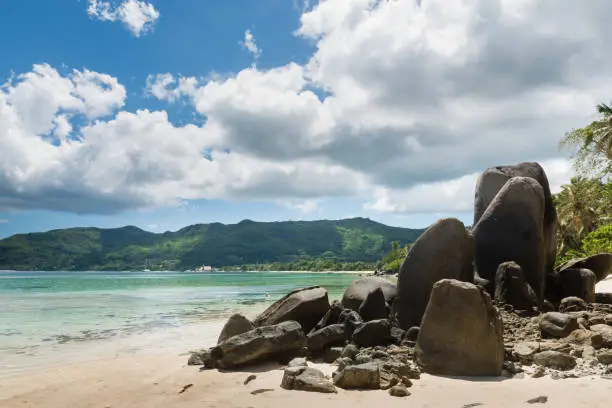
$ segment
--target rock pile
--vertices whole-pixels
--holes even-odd
[[[346,289],[342,301],[330,303],[326,289],[317,286],[296,290],[272,305],[252,322],[240,315],[233,315],[222,330],[217,346],[191,354],[188,364],[227,369],[272,360],[286,365],[281,388],[334,394],[339,389],[388,389],[391,396],[410,396],[409,388],[422,372],[438,375],[474,376],[550,376],[556,379],[589,375],[612,376],[612,294],[595,294],[594,285],[612,272],[612,253],[570,261],[554,270],[557,220],[546,175],[538,163],[521,163],[514,166],[503,166],[487,169],[477,182],[474,211],[474,226],[469,232],[459,220],[448,218],[433,224],[411,247],[400,269],[397,286],[383,276],[358,279]],[[336,370],[331,377],[308,365],[308,361],[321,360],[336,365]]]

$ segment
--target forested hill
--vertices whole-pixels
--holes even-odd
[[[181,270],[203,265],[218,267],[263,263],[288,263],[303,260],[326,260],[338,262],[362,262],[375,263],[390,250],[392,241],[398,241],[403,244],[413,242],[424,230],[391,227],[363,218],[354,218],[334,221],[257,222],[246,220],[236,224],[226,225],[218,223],[193,225],[175,232],[153,233],[131,226],[116,229],[78,228],[55,230],[47,232],[15,235],[0,241],[0,269],[23,270],[141,270],[146,267],[153,270]]]

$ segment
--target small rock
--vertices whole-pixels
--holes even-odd
[[[344,369],[336,373],[334,377],[334,384],[339,387],[345,389],[380,389],[380,377],[378,365],[373,363],[365,363],[367,364],[362,364],[345,367]]]
[[[602,364],[607,365],[611,365],[612,363],[612,350],[604,350],[606,351],[602,351],[597,354],[597,360]]]
[[[400,328],[396,327],[391,327],[391,331],[390,332],[393,343],[397,344],[401,344],[402,340],[403,339],[405,335],[405,331]]]
[[[405,340],[416,342],[419,334],[420,329],[421,328],[417,326],[413,326],[408,329],[405,334],[404,339]]]
[[[559,312],[566,313],[570,312],[585,311],[587,310],[587,303],[583,299],[574,296],[570,296],[565,298],[561,300],[559,308]]]
[[[522,342],[517,344],[513,347],[513,351],[514,355],[518,358],[518,360],[524,364],[530,364],[533,360],[533,356],[539,351],[540,347],[539,342]]]
[[[411,394],[406,387],[407,386],[401,385],[395,385],[389,389],[389,393],[391,396],[398,397],[405,397],[411,395]]]
[[[250,375],[245,379],[244,384],[245,385],[246,385],[250,382],[256,379],[257,377],[256,375],[252,374]]]
[[[573,331],[579,328],[577,318],[569,315],[557,312],[549,312],[542,315],[539,325],[542,332],[557,338],[562,338],[568,336]]]
[[[336,393],[337,391],[334,385],[325,376],[321,371],[310,367],[290,367],[285,369],[281,383],[281,387],[288,390],[295,390],[315,392],[326,393]]]
[[[371,354],[368,353],[364,351],[365,352],[360,352],[354,359],[355,363],[359,365],[359,364],[363,364],[371,362],[373,360]]]
[[[358,347],[352,344],[349,344],[344,348],[342,352],[341,357],[347,357],[352,359],[356,357],[359,352],[359,351]]]
[[[608,348],[612,348],[612,326],[604,324],[597,325],[590,326],[590,330],[596,333],[599,333],[602,337],[602,347]]]
[[[540,378],[546,375],[546,371],[545,367],[541,366],[537,366],[535,369],[533,375],[532,373],[532,378]]]
[[[307,359],[303,357],[295,357],[297,358],[293,358],[288,364],[288,367],[306,367],[308,366],[307,361]]]
[[[257,389],[250,392],[251,393],[249,394],[256,395],[267,392],[274,391],[274,389],[264,388],[262,389]]]
[[[316,352],[330,346],[343,345],[347,338],[345,331],[345,324],[333,324],[318,330],[312,333],[307,336],[307,347],[312,352]]]
[[[344,369],[346,367],[354,364],[354,361],[351,359],[347,357],[342,357],[335,361],[338,367],[338,371],[340,371]]]
[[[533,398],[528,400],[527,403],[531,404],[540,403],[546,403],[548,400],[549,399],[545,396],[537,396],[539,397]]]
[[[538,365],[554,369],[561,370],[570,370],[576,366],[576,359],[569,355],[561,352],[555,351],[544,351],[534,355],[534,363]]]

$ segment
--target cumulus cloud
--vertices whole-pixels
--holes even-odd
[[[100,0],[89,0],[89,5],[87,11],[91,17],[103,21],[117,21],[121,22],[137,37],[152,30],[153,26],[159,18],[160,14],[151,3],[145,1],[133,0],[124,0],[119,6],[115,7],[109,2]]]
[[[547,169],[553,191],[569,179],[571,169],[558,150],[558,142],[565,132],[592,119],[593,107],[612,95],[612,46],[601,39],[610,37],[612,30],[605,17],[612,11],[612,4],[603,0],[579,3],[568,0],[511,1],[507,0],[326,0],[304,10],[296,35],[314,43],[315,51],[304,65],[293,63],[265,69],[250,66],[233,75],[203,79],[164,73],[148,77],[147,92],[167,102],[186,101],[205,119],[205,125],[172,126],[165,112],[119,112],[125,96],[122,86],[103,74],[82,71],[63,77],[41,66],[6,85],[0,99],[0,141],[9,148],[0,162],[3,205],[10,207],[31,205],[85,211],[85,202],[96,202],[96,211],[164,204],[195,198],[269,199],[301,204],[326,197],[358,197],[364,201],[368,210],[401,213],[470,211],[477,174],[488,166],[538,160]],[[68,126],[78,115],[97,121],[77,131]],[[112,92],[98,98],[89,89]],[[109,118],[99,116],[118,110]]]

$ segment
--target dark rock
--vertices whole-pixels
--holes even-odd
[[[250,392],[251,395],[256,395],[268,392],[274,391],[274,389],[264,388],[260,388],[262,389],[257,389]]]
[[[385,299],[383,292],[381,288],[377,288],[369,293],[365,300],[362,303],[359,308],[359,313],[365,322],[379,319],[384,319],[388,317],[387,307]]]
[[[315,392],[326,393],[336,393],[337,391],[332,382],[328,380],[322,372],[316,369],[308,367],[291,367],[285,369],[281,384],[281,388],[289,390],[295,390]]]
[[[559,306],[559,312],[564,313],[584,311],[588,310],[587,309],[587,304],[582,298],[573,296],[571,297],[567,297],[562,299]]]
[[[379,288],[382,289],[386,302],[392,305],[397,293],[397,289],[395,284],[385,278],[373,277],[366,277],[358,280],[349,285],[343,294],[342,305],[346,308],[348,308],[358,312],[360,306],[370,293]]]
[[[333,381],[336,386],[345,389],[380,389],[380,378],[378,365],[374,363],[366,363],[357,365],[347,366],[342,370],[335,373]]]
[[[398,279],[398,293],[396,301],[393,305],[401,328],[406,329],[413,326],[420,326],[422,317],[428,302],[434,283],[442,279],[449,278],[470,282],[474,280],[473,263],[473,242],[463,223],[453,217],[437,221],[425,231],[410,248],[407,255],[400,268]]]
[[[255,319],[253,323],[256,327],[269,326],[288,321],[296,321],[301,325],[304,332],[307,333],[317,324],[330,308],[327,291],[324,288],[317,286],[294,290],[290,293],[270,306]]]
[[[544,298],[545,258],[544,218],[545,204],[544,192],[540,184],[531,177],[514,177],[507,181],[497,194],[472,230],[475,248],[475,263],[479,276],[494,283],[498,266],[507,261],[513,261],[520,265],[524,277],[536,294],[540,305]],[[495,288],[491,287],[489,293],[495,293]]]
[[[412,341],[416,342],[420,331],[420,327],[418,326],[415,326],[411,327],[407,330],[405,335],[404,340]]]
[[[340,315],[344,309],[344,307],[339,301],[335,300],[330,306],[330,308],[321,319],[315,326],[311,331],[311,333],[318,330],[322,328],[330,325],[339,323],[339,319]]]
[[[501,374],[504,357],[504,343],[502,334],[502,321],[499,314],[492,304],[488,294],[473,284],[445,278],[434,285],[419,333],[415,356],[423,367],[425,372],[441,375],[480,376],[497,376]]]
[[[215,347],[211,351],[211,357],[216,361],[218,366],[222,368],[228,368],[235,367],[257,362],[283,353],[292,352],[297,352],[304,348],[306,344],[306,338],[300,324],[294,321],[288,321],[271,326],[259,327],[250,331],[230,338]]]
[[[556,238],[558,223],[556,211],[546,174],[542,166],[534,162],[524,162],[519,164],[492,167],[484,171],[477,181],[475,199],[473,224],[475,227],[500,191],[512,177],[529,177],[537,181],[542,189],[544,204],[543,220],[542,224],[543,230],[543,243],[545,262],[543,267],[546,272],[552,272],[556,257]],[[537,295],[541,297],[540,289],[527,278]],[[502,261],[514,260],[525,268],[525,265],[516,258],[512,257]]]
[[[579,328],[577,317],[566,314],[557,312],[548,312],[541,316],[539,326],[542,332],[551,336],[559,338],[566,337],[573,331]]]
[[[612,364],[612,350],[602,350],[604,351],[600,351],[597,355],[597,359],[601,364],[608,365]]]
[[[203,349],[195,352],[192,352],[188,361],[188,365],[204,366],[206,368],[215,368],[216,366],[215,360],[211,356],[211,349]]]
[[[516,263],[511,261],[505,262],[499,265],[495,276],[495,290],[494,299],[499,302],[511,305],[516,309],[528,310],[538,306],[538,300],[536,294],[525,279],[521,267]]]
[[[403,339],[405,335],[405,331],[400,328],[396,327],[391,327],[391,331],[390,332],[391,338],[394,344],[401,344],[402,340]]]
[[[527,403],[531,404],[538,403],[546,403],[548,400],[549,399],[545,396],[540,396],[527,400]]]
[[[324,351],[323,357],[323,361],[330,364],[337,360],[337,359],[341,357],[343,349],[342,347],[332,347]]]
[[[351,344],[348,344],[343,350],[341,356],[353,359],[359,353],[359,349],[355,345]]]
[[[359,347],[367,347],[379,345],[384,345],[389,343],[391,339],[390,326],[388,319],[380,319],[378,320],[373,320],[365,323],[354,332],[352,338],[352,342]]]
[[[345,324],[332,324],[334,325],[327,326],[307,336],[307,347],[312,352],[316,352],[330,346],[342,345],[346,342],[347,338],[345,331]]]
[[[398,397],[403,397],[410,396],[411,394],[406,386],[402,384],[398,385],[396,385],[390,388],[388,392],[391,396]]]
[[[595,296],[595,302],[598,303],[608,305],[612,305],[612,293],[596,293]]]
[[[237,313],[231,316],[225,324],[219,336],[217,343],[218,344],[224,341],[233,336],[244,333],[253,329],[254,327],[252,323],[244,315]]]
[[[590,270],[595,274],[597,283],[598,282],[605,279],[608,275],[612,274],[612,253],[601,253],[586,258],[572,259],[557,268],[558,272],[568,269],[586,269]]]
[[[601,335],[602,337],[602,347],[608,348],[612,348],[612,326],[604,324],[597,325],[591,325],[590,330]]]
[[[244,381],[243,384],[246,385],[257,378],[258,377],[254,374],[250,374]]]
[[[346,309],[340,314],[338,322],[345,325],[345,331],[348,337],[352,337],[352,335],[355,330],[363,325],[363,320],[357,312],[350,309]]]
[[[559,294],[562,298],[571,297],[578,297],[589,303],[595,302],[595,291],[596,277],[594,273],[587,269],[570,268],[559,271],[558,276]]]
[[[557,351],[548,350],[550,351],[546,351],[540,352],[534,355],[534,363],[541,366],[558,370],[566,371],[572,369],[576,366],[576,359],[570,355]]]

